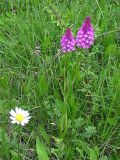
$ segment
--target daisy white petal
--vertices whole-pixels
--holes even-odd
[[[19,107],[19,114],[22,110],[21,107],[20,109]]]
[[[20,124],[19,120],[18,122],[17,120],[17,124]]]
[[[15,111],[11,110],[10,113],[11,116],[16,117],[16,115]]]
[[[16,120],[12,120],[12,121],[10,122],[14,124],[18,122]]]
[[[22,126],[25,126],[25,124],[23,120],[21,123]]]
[[[28,120],[32,117],[30,116],[29,116],[24,119],[28,119]]]
[[[19,113],[19,108],[17,106],[15,109],[16,113]]]
[[[24,119],[23,123],[28,123],[29,120],[28,119]]]
[[[24,116],[27,117],[29,116],[29,113],[26,111],[24,111]]]
[[[11,116],[10,117],[11,120],[16,120],[16,118]]]

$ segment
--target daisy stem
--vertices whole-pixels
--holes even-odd
[[[18,141],[18,160],[20,160],[20,143],[19,145],[20,139],[20,135],[19,137],[20,133],[20,127],[18,127],[18,138],[19,136]]]

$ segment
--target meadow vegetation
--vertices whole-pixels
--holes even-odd
[[[120,21],[119,17],[120,7],[120,0],[33,0],[1,0],[0,3],[0,160],[89,160],[120,160]],[[73,52],[60,55],[60,40],[67,27],[71,27],[74,36],[86,17],[90,15],[95,32],[95,41],[93,45],[90,49],[77,49]],[[11,124],[9,117],[10,110],[17,106],[29,112],[31,117],[28,124],[24,127],[15,124]]]

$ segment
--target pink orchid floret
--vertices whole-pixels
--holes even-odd
[[[90,48],[91,46],[94,42],[94,30],[92,26],[90,17],[88,16],[85,20],[84,22],[78,31],[76,38],[76,46],[82,48]]]
[[[70,52],[75,50],[74,46],[75,48],[75,44],[76,42],[73,36],[70,28],[68,28],[66,32],[62,37],[60,42],[61,44],[61,48],[62,52],[66,53],[64,52]]]

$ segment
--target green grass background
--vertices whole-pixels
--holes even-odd
[[[0,160],[78,160],[120,160],[120,17],[120,4],[119,0],[34,0],[1,0],[0,3]],[[79,49],[71,53],[56,57],[60,50],[60,37],[64,34],[67,27],[71,27],[74,37],[87,15],[91,16],[93,26],[95,30],[95,43],[89,50]],[[29,123],[25,127],[21,127],[11,124],[9,118],[9,114],[10,110],[15,108],[17,106],[29,111],[32,117]]]

